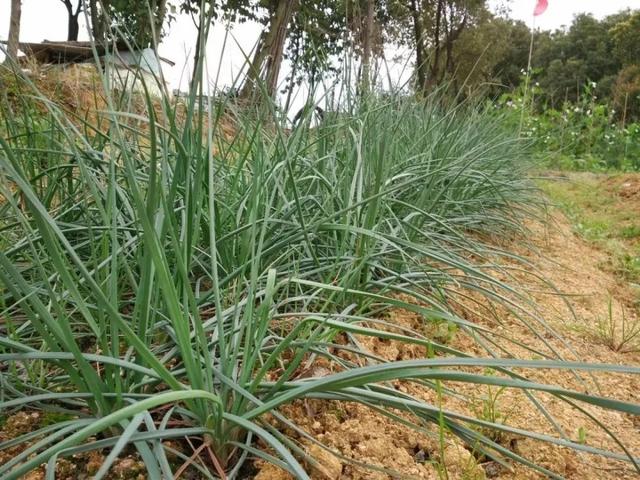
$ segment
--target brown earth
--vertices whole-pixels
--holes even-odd
[[[612,192],[616,192],[622,199],[640,199],[640,175],[636,174],[627,174],[625,175],[617,176],[613,177],[605,182],[607,186]],[[636,205],[640,211],[640,203]]]

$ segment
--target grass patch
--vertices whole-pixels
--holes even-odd
[[[640,351],[640,321],[628,317],[625,313],[624,308],[620,313],[619,318],[614,317],[612,302],[609,301],[607,314],[605,318],[597,318],[596,327],[593,332],[595,337],[615,352],[627,353]]]
[[[633,287],[640,289],[640,197],[636,194],[635,183],[637,174],[611,175],[573,172],[564,174],[563,177],[540,182],[540,186],[553,202],[562,208],[569,218],[578,234],[608,254],[610,260],[607,269],[617,274],[622,280],[631,283]],[[637,298],[640,300],[640,290]]]

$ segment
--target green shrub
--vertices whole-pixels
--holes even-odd
[[[560,110],[534,104],[536,96],[540,91],[534,82],[525,97],[524,86],[511,94],[505,95],[498,101],[498,106],[510,114],[512,127],[519,129],[523,137],[531,140],[534,150],[550,167],[555,168],[594,171],[619,170],[640,170],[640,123],[623,123],[621,112],[614,107],[600,103],[595,93],[596,85],[592,83],[585,85],[578,103],[565,102]]]

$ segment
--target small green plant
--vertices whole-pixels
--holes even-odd
[[[424,327],[424,331],[426,336],[438,343],[444,344],[446,345],[451,343],[455,337],[459,327],[452,321],[444,319],[434,319],[427,322]]]
[[[57,424],[61,422],[72,420],[74,418],[72,414],[66,413],[48,412],[44,412],[42,416],[40,421],[40,425],[44,427]]]
[[[601,342],[612,350],[619,353],[628,353],[640,351],[640,321],[636,318],[628,318],[622,306],[619,320],[614,316],[612,299],[608,300],[607,316],[598,318],[596,323],[596,327],[593,331],[594,334]]]
[[[639,237],[640,237],[640,225],[630,225],[622,228],[620,234],[623,238],[628,239],[633,239]]]
[[[504,387],[495,388],[491,386],[487,386],[479,404],[475,404],[473,409],[476,416],[479,420],[491,425],[506,425],[508,414],[504,413],[500,404],[500,398],[505,391]],[[501,443],[505,440],[504,431],[489,426],[479,428],[483,435],[487,436],[497,443]],[[492,375],[492,369],[486,369],[486,375]]]
[[[582,426],[578,428],[578,442],[581,444],[586,444],[587,440],[587,432],[586,427]]]
[[[617,270],[620,275],[627,280],[634,282],[638,282],[640,279],[640,254],[629,252],[624,252],[617,256]]]

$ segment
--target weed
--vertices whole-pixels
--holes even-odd
[[[624,227],[623,227],[620,232],[620,236],[623,238],[628,239],[632,239],[640,237],[640,225],[629,225]]]
[[[612,299],[609,299],[607,311],[607,316],[597,318],[596,327],[591,333],[601,342],[613,351],[620,353],[628,353],[640,351],[640,322],[635,318],[628,318],[623,307],[621,307],[619,319],[614,316]]]
[[[617,270],[620,275],[625,279],[632,282],[637,282],[640,278],[640,255],[628,253],[623,253],[617,257]]]
[[[40,421],[40,425],[44,427],[57,424],[58,423],[67,421],[73,419],[74,417],[73,415],[66,413],[48,412],[44,412],[42,416]]]
[[[459,328],[455,323],[448,320],[442,320],[436,319],[427,322],[423,329],[426,336],[431,339],[439,343],[447,345],[453,341]]]
[[[618,183],[624,180],[618,176],[604,177],[592,174],[581,174],[571,173],[568,182],[542,182],[542,188],[564,211],[572,222],[577,233],[607,253],[609,257],[606,267],[626,282],[640,284],[640,257],[638,253],[637,240],[640,229],[636,224],[629,225],[629,221],[638,217],[635,203],[620,198],[615,188],[611,188],[611,182]]]
[[[585,445],[587,441],[587,431],[585,427],[581,426],[578,430],[578,442],[581,444]]]
[[[475,404],[473,409],[477,418],[482,421],[492,425],[506,425],[508,415],[501,410],[500,399],[506,388],[494,388],[488,385],[485,390],[486,393],[482,397],[479,405]],[[490,427],[482,427],[478,430],[484,435],[498,443],[503,443],[505,438],[504,433],[498,429]],[[488,370],[487,374],[492,373]]]

